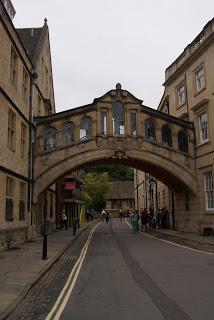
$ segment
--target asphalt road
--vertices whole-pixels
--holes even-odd
[[[81,320],[85,319],[96,320],[145,320],[209,320],[214,319],[214,255],[209,255],[174,245],[140,234],[134,234],[126,223],[116,219],[107,225],[104,221],[99,225],[93,235],[88,251],[72,293],[61,315],[60,320]]]

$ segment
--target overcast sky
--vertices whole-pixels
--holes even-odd
[[[38,0],[12,0],[14,6],[17,13],[14,21],[15,27],[41,27],[46,16],[48,21],[50,35],[54,81],[56,104],[57,111],[63,110],[91,103],[94,99],[114,88],[117,82],[122,83],[122,88],[128,90],[138,98],[144,100],[144,104],[150,107],[157,107],[163,93],[164,71],[180,55],[183,50],[197,35],[208,21],[214,17],[214,0],[134,0]]]

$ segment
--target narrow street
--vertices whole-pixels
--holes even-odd
[[[213,303],[214,289],[212,281],[214,269],[214,256],[201,253],[177,246],[140,234],[133,234],[125,221],[121,222],[114,218],[109,225],[102,223],[98,226],[93,235],[89,248],[76,284],[60,318],[64,320],[100,319],[135,320],[142,319],[151,320],[203,320],[213,319],[214,308]]]
[[[209,254],[154,238],[149,234],[133,233],[130,227],[124,220],[112,219],[110,223],[101,222],[96,226],[96,222],[88,225],[52,267],[33,287],[7,318],[9,320],[81,320],[85,319],[102,320],[207,320],[213,319],[214,308],[213,303],[214,289],[213,285],[214,263],[214,254]]]

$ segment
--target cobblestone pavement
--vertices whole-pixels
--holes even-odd
[[[52,307],[65,284],[69,275],[77,260],[82,248],[84,245],[90,232],[96,223],[91,224],[82,231],[74,241],[68,248],[61,257],[51,268],[35,285],[28,293],[27,295],[12,312],[6,319],[9,320],[40,320],[45,319],[51,308]]]

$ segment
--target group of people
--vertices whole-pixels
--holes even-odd
[[[133,211],[130,216],[131,218],[131,222],[132,228],[134,232],[138,232],[139,230],[139,222],[141,219],[141,231],[144,232],[152,229],[161,228],[167,228],[169,225],[169,213],[166,207],[159,209],[155,210],[151,207],[147,210],[146,208]]]

